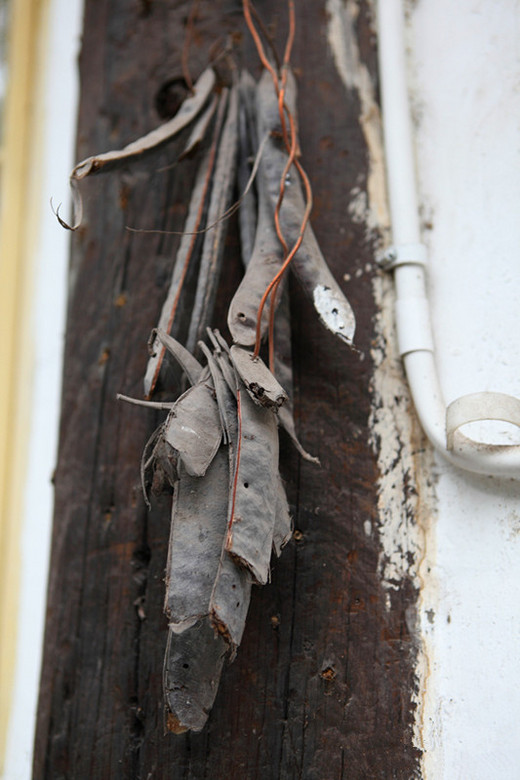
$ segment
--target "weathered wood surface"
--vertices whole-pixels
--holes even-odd
[[[367,186],[367,152],[360,127],[358,98],[341,84],[327,46],[325,1],[300,0],[293,62],[299,85],[300,135],[304,162],[314,187],[313,226],[321,247],[340,285],[346,272],[352,277],[347,290],[358,320],[356,340],[363,360],[324,330],[296,284],[291,283],[297,424],[302,444],[321,459],[321,468],[300,459],[288,443],[281,450],[281,464],[297,532],[274,567],[271,585],[254,589],[244,638],[235,662],[224,669],[220,690],[206,729],[196,736],[163,734],[162,664],[168,628],[163,609],[170,501],[165,496],[148,512],[139,491],[139,461],[144,443],[160,418],[156,413],[116,403],[116,392],[139,396],[147,360],[146,341],[158,318],[179,237],[127,233],[125,225],[181,230],[195,169],[191,159],[169,171],[159,170],[176,158],[169,148],[127,169],[83,183],[86,222],[72,240],[71,283],[48,613],[34,764],[34,778],[237,778],[241,780],[363,778],[409,778],[418,775],[418,753],[412,742],[415,644],[408,627],[417,593],[406,582],[388,598],[378,575],[379,535],[365,533],[365,521],[377,528],[377,461],[369,440],[370,390],[374,303],[371,273],[355,274],[372,261],[374,248],[348,214],[349,191]],[[190,2],[87,0],[80,75],[82,83],[77,159],[126,144],[158,123],[156,97],[165,116],[176,91],[162,86],[181,75],[181,50]],[[232,32],[238,60],[243,55],[256,78],[260,73],[252,43],[244,28],[239,1],[200,2],[189,62],[195,77],[206,66],[212,45]],[[215,324],[225,329],[225,309],[240,277],[237,223],[232,220]],[[366,2],[359,2],[357,26],[362,59],[375,79],[375,44]],[[286,29],[285,8],[276,0],[257,4],[281,43]]]

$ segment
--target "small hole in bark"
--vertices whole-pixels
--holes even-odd
[[[189,93],[185,80],[182,78],[175,78],[167,81],[160,87],[155,96],[155,107],[158,114],[161,118],[166,120],[171,118],[176,115],[182,103]]]
[[[188,663],[184,663],[183,666],[184,669],[189,669],[189,665]]]
[[[249,487],[249,483],[248,482],[244,482],[244,488],[248,488]]]
[[[246,319],[246,315],[242,312],[238,312],[237,314],[237,318],[242,321],[245,321]]]
[[[337,308],[333,308],[332,310],[332,314],[335,315],[339,314],[338,313],[338,309]]]
[[[240,605],[240,602],[237,602],[236,605],[237,609]]]

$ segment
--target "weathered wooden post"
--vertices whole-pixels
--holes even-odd
[[[118,391],[140,396],[149,331],[156,325],[179,236],[129,233],[126,226],[181,231],[195,169],[192,161],[164,170],[176,157],[167,147],[157,156],[84,184],[86,220],[73,239],[61,430],[47,624],[34,765],[34,778],[315,778],[409,778],[417,775],[419,751],[413,743],[415,638],[413,632],[415,599],[413,533],[416,486],[406,461],[415,452],[409,429],[397,430],[391,414],[388,432],[396,454],[382,474],[381,444],[372,422],[383,401],[374,388],[374,377],[391,345],[375,319],[383,287],[373,260],[383,223],[369,223],[358,207],[376,197],[370,189],[376,150],[368,128],[377,128],[376,83],[376,44],[369,3],[302,0],[297,5],[297,28],[293,64],[298,80],[301,151],[314,188],[313,226],[335,277],[347,289],[358,320],[355,354],[322,329],[297,285],[291,283],[296,412],[300,438],[321,461],[321,467],[302,461],[287,443],[280,457],[294,520],[295,536],[274,568],[271,585],[254,590],[244,639],[235,662],[226,668],[207,727],[199,734],[164,734],[161,680],[167,625],[163,612],[164,576],[169,529],[169,500],[164,496],[147,511],[140,492],[139,463],[142,447],[156,423],[156,411],[137,415],[115,401]],[[182,90],[182,54],[191,3],[86,0],[81,70],[82,85],[77,158],[129,143],[174,111]],[[194,14],[188,65],[196,76],[224,46],[258,78],[261,71],[237,1],[200,2]],[[381,479],[402,513],[401,566],[390,588],[383,578],[385,560],[378,528],[388,510],[381,502]],[[236,222],[230,223],[225,260],[214,323],[225,329],[225,310],[241,276]],[[278,43],[284,40],[286,19],[284,4],[267,0],[258,9]],[[348,43],[343,62],[352,70],[341,71],[339,39]],[[402,392],[398,367],[391,386]]]

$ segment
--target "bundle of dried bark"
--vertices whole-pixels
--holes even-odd
[[[225,656],[234,657],[243,633],[252,584],[267,583],[272,550],[279,555],[291,535],[291,522],[286,496],[278,469],[278,426],[284,426],[304,458],[316,461],[297,440],[289,396],[292,390],[289,308],[285,291],[274,304],[281,303],[275,318],[275,375],[248,348],[255,344],[258,310],[263,293],[284,261],[282,246],[276,234],[275,219],[280,181],[288,156],[280,140],[277,98],[272,82],[265,76],[257,86],[248,74],[243,74],[239,87],[240,102],[238,120],[240,138],[239,181],[243,190],[250,173],[247,163],[257,155],[257,138],[268,138],[259,163],[255,186],[241,202],[240,225],[245,274],[229,308],[228,326],[235,343],[229,348],[217,332],[210,334],[213,350],[200,343],[207,362],[205,370],[200,366],[199,385],[211,390],[213,401],[199,393],[202,407],[175,429],[197,429],[198,420],[208,417],[208,406],[212,405],[212,425],[204,425],[208,441],[203,447],[193,439],[194,451],[207,451],[219,439],[221,445],[205,475],[189,473],[182,438],[168,437],[181,462],[174,498],[167,579],[166,613],[169,619],[169,637],[164,669],[164,682],[168,728],[174,732],[202,729],[214,699]],[[331,276],[312,230],[308,228],[294,266],[299,279],[311,295],[323,323],[346,342],[353,338],[354,318],[349,303]],[[279,217],[288,242],[295,242],[305,206],[295,171]],[[295,113],[296,92],[292,75],[286,93],[291,112]],[[174,358],[180,349],[162,333],[157,336]],[[172,407],[162,435],[172,430]],[[267,311],[262,318],[262,333],[268,329]],[[223,478],[227,446],[228,479]],[[157,459],[155,466],[164,471],[166,466]],[[214,434],[217,419],[220,423],[219,433]]]
[[[291,535],[291,525],[283,485],[278,472],[278,440],[276,404],[261,405],[265,395],[278,384],[261,361],[252,362],[251,354],[234,346],[230,351],[218,333],[210,333],[213,349],[200,345],[207,362],[188,377],[196,382],[170,406],[166,420],[159,430],[150,468],[168,474],[172,460],[176,462],[170,543],[166,575],[165,611],[169,622],[169,635],[164,668],[164,684],[168,728],[177,733],[188,729],[201,730],[215,697],[224,657],[234,657],[242,636],[253,583],[264,584],[268,578],[272,549],[278,554]],[[176,360],[182,349],[176,341],[159,331],[158,337]],[[262,393],[264,376],[267,380],[266,394]],[[284,392],[279,388],[277,397],[284,398]]]
[[[283,142],[278,95],[268,73],[257,83],[245,72],[239,82],[213,95],[214,75],[207,70],[196,84],[193,93],[172,121],[122,150],[89,158],[76,166],[71,177],[75,194],[74,230],[82,217],[77,182],[89,174],[101,172],[152,150],[189,125],[193,126],[184,150],[199,148],[200,161],[183,233],[157,329],[152,333],[144,386],[146,399],[169,388],[173,365],[190,387],[174,401],[128,401],[167,410],[166,419],[153,434],[143,452],[141,472],[146,501],[149,482],[158,490],[167,483],[174,490],[166,581],[165,611],[169,626],[164,668],[164,686],[167,728],[174,733],[202,730],[214,701],[224,661],[235,657],[244,629],[252,585],[268,582],[272,551],[278,556],[291,536],[291,519],[278,465],[278,429],[283,426],[304,458],[317,462],[298,442],[292,412],[291,336],[287,292],[277,282],[269,310],[262,303],[274,278],[286,261],[286,250],[280,242],[280,228],[287,245],[302,243],[290,266],[313,301],[323,325],[349,344],[353,340],[355,321],[349,303],[331,275],[313,233],[303,216],[307,208],[296,169]],[[236,179],[241,192],[239,221],[245,275],[229,307],[228,324],[233,342],[231,346],[210,325],[223,254],[226,226]],[[250,349],[269,328],[274,344],[269,367]],[[285,90],[285,106],[296,119],[296,86],[289,70]],[[187,278],[191,279],[190,306],[180,305],[187,293]],[[204,366],[193,354],[198,347],[204,359]],[[286,193],[280,200],[281,179]],[[200,341],[208,333],[209,343]]]

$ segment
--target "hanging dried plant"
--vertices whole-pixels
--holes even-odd
[[[311,185],[300,161],[296,111],[296,83],[289,66],[294,30],[294,4],[289,0],[290,28],[282,65],[276,70],[266,55],[251,16],[248,0],[244,0],[244,14],[266,72],[257,84],[246,71],[230,87],[213,94],[215,75],[210,68],[202,74],[174,119],[123,149],[91,157],[77,165],[72,173],[75,230],[81,220],[81,201],[76,185],[83,178],[131,160],[172,139],[183,127],[193,126],[184,153],[197,151],[200,158],[185,225],[159,322],[150,339],[150,356],[144,379],[145,400],[121,399],[166,410],[166,418],[147,443],[140,466],[146,501],[150,483],[157,489],[166,483],[174,488],[166,579],[165,611],[169,625],[164,667],[164,690],[167,728],[174,733],[202,730],[216,695],[225,658],[233,659],[243,636],[252,584],[265,584],[269,579],[272,552],[278,556],[291,536],[291,519],[278,464],[278,429],[283,426],[304,459],[319,462],[298,442],[292,412],[291,335],[285,273],[290,266],[313,302],[322,324],[345,342],[351,345],[356,324],[350,305],[328,269],[309,222],[312,203]],[[209,329],[223,256],[227,216],[235,209],[231,202],[236,180],[241,191],[239,222],[245,274],[229,306],[228,325],[233,343],[229,346],[218,331]],[[179,306],[188,272],[197,279],[185,346],[176,339]],[[190,386],[175,401],[150,401],[157,390],[168,391],[168,366],[174,361]],[[261,342],[267,335],[269,366],[260,359]],[[204,365],[193,354],[198,346]]]

